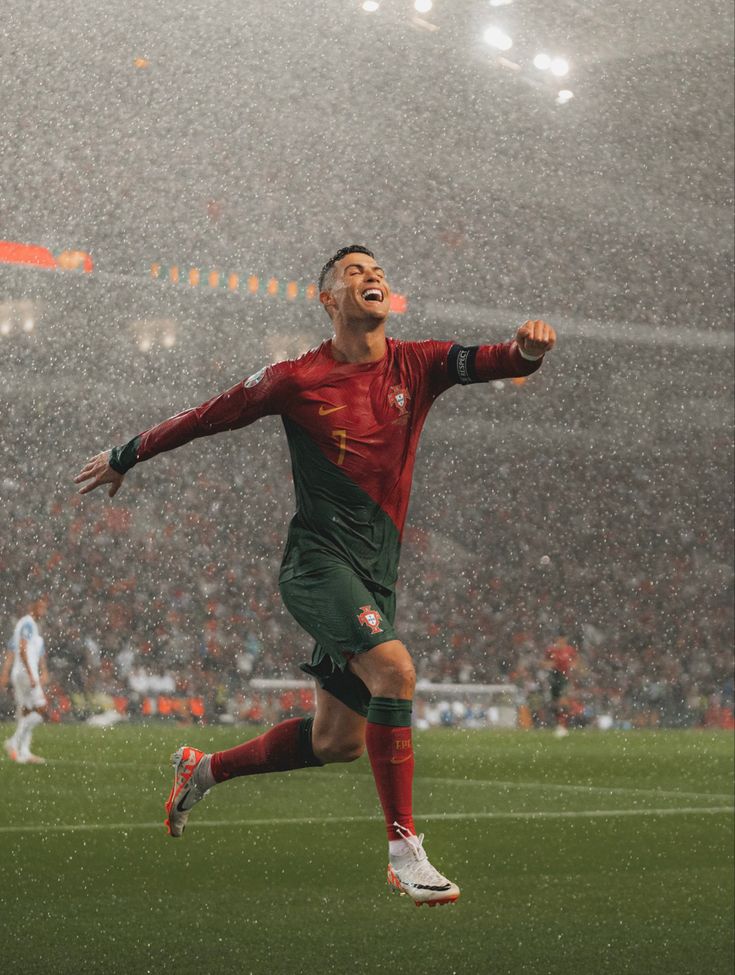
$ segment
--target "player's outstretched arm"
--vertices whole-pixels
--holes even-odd
[[[74,479],[74,483],[79,484],[89,482],[79,489],[79,494],[85,494],[105,484],[110,484],[108,495],[113,498],[121,486],[125,475],[112,468],[109,463],[111,451],[107,450],[98,454],[87,462]]]
[[[125,475],[133,466],[162,452],[173,450],[195,439],[222,432],[241,428],[268,414],[280,413],[288,392],[288,382],[292,368],[292,361],[284,361],[264,368],[252,376],[198,406],[181,412],[139,434],[126,444],[103,452],[90,459],[73,480],[78,484],[85,483],[78,493],[85,494],[104,484],[110,484],[108,495],[113,498],[121,486]]]
[[[510,341],[474,346],[462,346],[456,343],[430,343],[435,352],[440,368],[440,377],[437,381],[439,392],[456,383],[463,385],[520,377],[527,377],[539,369],[546,353],[553,348],[556,342],[556,333],[552,326],[541,320],[528,320],[517,329],[515,337]]]

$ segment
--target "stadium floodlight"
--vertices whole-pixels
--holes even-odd
[[[551,57],[545,53],[539,53],[534,57],[533,63],[536,68],[540,70],[547,70],[550,68],[552,61]]]
[[[433,0],[415,0],[414,5],[415,10],[419,13],[428,13],[432,9],[433,5]]]
[[[556,102],[557,100],[557,104],[564,104],[571,100],[574,96],[572,91],[567,89],[563,89],[558,92]]]
[[[30,333],[34,330],[35,324],[34,319],[29,316],[24,319],[22,327],[26,333]]]
[[[364,0],[362,7],[363,11],[371,13],[379,10],[380,4],[377,0]]]
[[[512,46],[513,42],[509,35],[504,32],[500,27],[492,26],[486,29],[483,35],[484,41],[489,45],[503,51],[509,50]]]
[[[562,77],[569,73],[569,64],[566,59],[560,57],[556,57],[551,60],[550,67],[551,72],[557,77]]]

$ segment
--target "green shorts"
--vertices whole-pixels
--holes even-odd
[[[394,627],[396,597],[393,591],[359,578],[349,566],[336,562],[326,562],[319,569],[280,581],[280,590],[287,609],[302,628],[312,636],[316,642],[310,663],[301,665],[301,669],[315,678],[323,688],[359,714],[366,716],[371,695],[364,683],[348,669],[347,664],[354,655],[367,651],[380,644],[397,638]]]
[[[556,670],[551,670],[549,679],[550,693],[552,701],[557,701],[564,696],[566,690],[569,682],[567,676],[561,672]]]

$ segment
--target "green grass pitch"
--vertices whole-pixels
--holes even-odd
[[[374,975],[403,972],[413,975],[601,975],[731,975],[733,968],[733,737],[727,733],[575,733],[561,742],[548,734],[441,730],[416,734],[417,777],[414,805],[431,860],[463,889],[457,905],[418,909],[385,886],[386,839],[367,762],[236,780],[216,788],[194,812],[184,838],[171,840],[163,827],[163,804],[170,785],[168,754],[182,741],[210,750],[229,746],[255,733],[250,730],[149,725],[100,730],[82,726],[44,727],[37,731],[33,748],[50,760],[44,768],[0,763],[0,968],[5,975],[194,972],[210,975]]]

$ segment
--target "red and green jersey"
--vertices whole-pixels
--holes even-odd
[[[577,655],[576,649],[569,644],[565,643],[556,643],[548,647],[545,653],[546,659],[550,661],[552,669],[567,677],[576,661]]]
[[[408,506],[416,450],[426,416],[436,397],[451,386],[531,374],[541,363],[523,358],[515,342],[467,348],[445,341],[404,342],[388,338],[386,354],[381,360],[364,364],[341,363],[333,357],[331,339],[298,358],[274,363],[200,406],[185,411],[149,429],[112,454],[110,464],[123,473],[138,462],[202,436],[243,427],[263,416],[277,414],[282,417],[291,453],[297,512],[292,520],[280,578],[287,579],[310,572],[329,558],[350,565],[361,579],[390,590],[396,581],[401,538]]]

